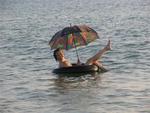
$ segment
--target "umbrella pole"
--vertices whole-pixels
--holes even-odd
[[[74,38],[73,36],[73,40],[74,44],[77,57],[78,58],[77,63],[80,64],[79,53],[78,55],[77,47],[76,47]],[[72,26],[70,22],[70,28]],[[73,35],[73,34],[72,33],[72,35]]]
[[[75,44],[75,40],[74,39],[74,44],[77,57],[78,58],[77,63],[81,64],[80,63],[79,55],[77,49],[77,48]]]
[[[76,46],[75,47],[75,48],[78,60],[77,62],[80,63],[80,61],[78,53]]]

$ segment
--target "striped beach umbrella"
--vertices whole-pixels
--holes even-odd
[[[99,39],[98,33],[93,29],[88,26],[84,25],[73,25],[75,26],[66,27],[63,29],[55,33],[55,34],[51,39],[49,42],[49,44],[52,50],[53,49],[61,48],[67,50],[68,50],[72,48],[75,48],[79,46],[84,46],[97,39],[98,37]],[[77,48],[76,51],[78,59],[79,59],[77,51]]]

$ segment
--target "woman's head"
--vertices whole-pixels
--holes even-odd
[[[59,49],[54,50],[54,54],[53,54],[56,61],[59,61],[63,59],[64,57],[64,51],[62,49],[58,48]]]

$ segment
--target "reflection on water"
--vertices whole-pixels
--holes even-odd
[[[84,88],[84,84],[86,87],[90,86],[88,87],[93,86],[95,86],[97,83],[97,85],[99,84],[101,80],[101,76],[97,74],[91,74],[93,75],[88,75],[77,77],[60,76],[59,75],[55,82],[55,85],[59,87],[61,87],[65,89],[72,89],[76,88],[74,89],[82,88],[82,84]]]
[[[60,106],[57,112],[67,112],[65,111],[72,112],[77,112],[77,111],[81,112],[85,111],[90,112],[90,110],[89,106],[93,106],[99,103],[94,100],[96,102],[92,102],[90,99],[92,98],[93,100],[96,95],[94,92],[96,88],[101,87],[99,86],[101,83],[101,77],[100,75],[92,76],[90,74],[90,76],[86,78],[82,76],[80,77],[62,77],[62,76],[57,78],[55,81],[56,91],[61,95],[57,96],[56,102],[60,104]]]

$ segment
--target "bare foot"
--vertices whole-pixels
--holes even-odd
[[[109,39],[108,42],[105,48],[107,49],[105,50],[111,50],[111,41]]]

